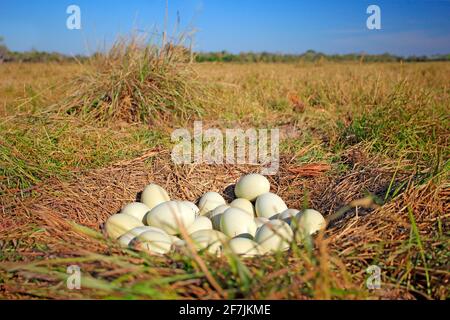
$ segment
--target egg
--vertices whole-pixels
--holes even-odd
[[[273,219],[277,219],[282,220],[288,223],[290,223],[290,222],[300,211],[296,209],[287,209],[271,218]]]
[[[266,223],[270,221],[270,220],[264,217],[256,217],[254,220],[256,224],[257,228],[259,228],[265,224]]]
[[[260,245],[264,252],[270,252],[283,251],[289,249],[291,243],[293,239],[293,232],[290,227],[287,223],[281,220],[271,220],[260,228],[258,230],[255,237],[255,241]]]
[[[168,201],[160,204],[153,208],[147,215],[147,225],[157,227],[171,235],[180,234],[180,227],[189,228],[191,224],[193,224],[195,219],[195,215],[191,208],[185,204],[180,201]]]
[[[236,183],[234,191],[237,198],[243,198],[248,200],[253,201],[259,196],[270,191],[270,184],[266,177],[262,175],[253,173],[254,174],[249,174],[244,176],[240,178],[238,182]]]
[[[301,241],[305,235],[312,235],[317,232],[326,228],[326,221],[320,212],[313,209],[305,209],[298,213],[295,218],[291,222],[291,228],[296,232],[296,236],[297,240]]]
[[[172,244],[172,240],[168,234],[163,233],[156,231],[147,231],[136,237],[135,249],[142,250],[152,253],[159,254],[164,254],[170,251]]]
[[[199,214],[200,209],[199,209],[197,205],[196,206],[193,202],[187,201],[181,201],[182,203],[186,205],[193,211],[196,216],[200,215]]]
[[[197,217],[192,225],[187,229],[187,233],[190,234],[200,230],[212,230],[213,228],[211,220],[207,217],[203,216],[198,216],[200,217]]]
[[[130,215],[119,213],[121,214],[116,214],[109,217],[105,224],[105,229],[108,236],[114,239],[117,239],[128,231],[136,227],[143,226],[143,224],[141,221]]]
[[[260,217],[271,218],[277,214],[282,212],[288,209],[286,205],[282,199],[277,195],[273,193],[268,192],[261,195],[257,197],[255,205],[256,214]]]
[[[219,193],[215,192],[207,192],[200,198],[198,206],[200,210],[199,215],[204,215],[218,207],[218,206],[226,204],[226,202],[222,196]]]
[[[255,211],[253,205],[249,200],[242,198],[237,198],[230,203],[230,207],[238,208],[243,210],[248,213],[253,217],[255,216]]]
[[[215,230],[200,230],[191,234],[190,237],[194,244],[197,250],[207,250],[210,254],[220,255],[222,252],[224,243],[229,239],[226,235],[219,231]]]
[[[146,213],[150,211],[149,207],[143,203],[137,202],[133,202],[124,206],[121,211],[122,214],[126,214],[132,216],[141,221],[145,223],[144,218],[146,214]]]
[[[176,240],[172,239],[172,246],[176,248],[177,247],[185,247],[186,245],[186,241],[178,238],[178,240]]]
[[[133,234],[129,232],[124,233],[126,234],[121,235],[118,239],[118,241],[121,247],[125,248],[129,246],[132,241],[136,236]]]
[[[127,247],[130,245],[134,238],[147,231],[154,231],[158,232],[165,233],[164,231],[158,228],[149,226],[140,226],[132,229],[127,232],[121,236],[120,236],[118,240],[120,245],[123,247]]]
[[[178,237],[173,235],[169,235],[170,241],[171,239],[172,244],[176,243],[180,241],[184,241],[182,240]]]
[[[223,214],[230,206],[226,205],[221,205],[208,213],[207,215],[210,220],[211,220],[213,227],[213,229],[218,230],[220,230],[220,224],[221,218]]]
[[[257,243],[250,239],[238,237],[231,239],[228,244],[229,249],[234,253],[243,257],[252,257],[263,254],[262,253],[262,251]]]
[[[148,206],[149,210],[162,203],[168,201],[170,201],[170,198],[166,190],[156,184],[148,184],[144,189],[141,195],[141,202]]]
[[[228,208],[223,214],[221,218],[220,226],[220,230],[225,234],[230,237],[241,236],[254,236],[257,228],[253,217],[246,212],[241,209],[235,208]]]

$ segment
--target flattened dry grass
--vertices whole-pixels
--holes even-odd
[[[75,76],[81,71],[80,65],[69,63],[6,63],[0,65],[0,103],[0,115],[2,118],[12,115],[16,115],[21,112],[28,112],[31,110],[36,110],[41,111],[43,107],[56,102],[64,97],[67,84]]]
[[[218,114],[220,122],[225,126],[237,123],[259,126],[281,126],[287,124],[295,127],[301,134],[300,138],[316,139],[334,153],[338,153],[342,147],[363,143],[369,146],[376,153],[383,153],[393,158],[405,158],[417,163],[421,168],[442,167],[449,158],[448,143],[450,137],[448,112],[450,97],[449,79],[450,64],[446,63],[402,64],[398,63],[370,64],[340,63],[318,63],[314,64],[260,64],[254,65],[236,64],[204,64],[195,66],[203,78],[219,87],[217,97],[222,99],[223,110],[219,113],[213,108],[210,117],[216,119]]]
[[[150,135],[146,129],[138,126],[100,126],[69,116],[60,116],[53,114],[40,115],[26,114],[21,117],[0,124],[2,139],[0,143],[0,203],[4,202],[3,197],[23,196],[33,191],[34,187],[41,182],[55,177],[69,179],[76,173],[84,170],[101,167],[113,162],[123,159],[129,159],[137,156],[146,148],[154,147],[156,143],[164,143],[157,130]]]
[[[441,298],[447,295],[448,270],[442,264],[445,260],[447,235],[435,231],[436,220],[441,218],[442,230],[448,230],[448,190],[433,180],[421,187],[410,184],[403,193],[385,204],[372,201],[354,201],[365,197],[368,191],[375,195],[384,195],[395,169],[393,164],[364,156],[364,150],[350,150],[349,155],[356,164],[345,176],[338,172],[311,176],[308,170],[303,174],[291,157],[283,156],[279,174],[270,178],[273,192],[280,194],[290,207],[312,206],[322,211],[329,221],[329,228],[325,236],[319,235],[313,247],[294,246],[289,253],[265,258],[243,261],[233,256],[226,256],[220,259],[201,254],[202,260],[222,290],[214,288],[197,262],[181,251],[161,258],[118,248],[117,244],[106,239],[103,234],[103,222],[128,202],[138,198],[139,192],[150,181],[158,183],[165,187],[174,199],[186,199],[194,201],[205,191],[215,190],[230,198],[233,184],[243,173],[257,171],[258,167],[240,166],[178,166],[171,163],[169,151],[153,150],[141,157],[103,169],[97,169],[70,182],[55,181],[37,188],[38,196],[19,202],[8,208],[2,218],[2,229],[8,231],[6,236],[2,233],[3,262],[1,266],[4,282],[1,290],[6,296],[58,298],[66,297],[119,298],[197,298],[201,299],[234,298],[290,298],[294,299],[317,298],[401,298],[428,297]],[[78,264],[87,278],[81,291],[72,292],[64,289],[67,265]],[[371,264],[378,264],[383,270],[383,290],[367,291],[365,287],[366,269]],[[412,224],[405,204],[411,208],[425,253],[434,246],[436,257],[426,257],[426,268],[418,257],[420,250],[412,239]],[[332,216],[350,200],[354,200],[341,217]],[[428,286],[423,278],[424,267],[430,276]],[[405,178],[400,172],[396,174],[399,179]],[[35,279],[32,285],[25,279]]]

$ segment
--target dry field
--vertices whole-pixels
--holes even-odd
[[[132,49],[124,53],[119,48],[107,58],[85,64],[0,64],[0,297],[11,299],[112,298],[116,299],[229,298],[276,299],[444,299],[449,297],[450,225],[449,151],[450,63],[374,64],[356,63],[254,64],[189,64],[168,54],[164,62],[153,62],[154,56],[141,56]],[[309,245],[292,247],[290,251],[278,255],[244,260],[228,255],[218,259],[202,253],[190,257],[180,252],[164,256],[154,256],[121,248],[103,235],[103,222],[126,203],[134,200],[146,184],[153,181],[166,188],[173,197],[194,201],[205,191],[213,190],[222,193],[243,173],[259,171],[257,167],[241,165],[175,165],[170,158],[172,129],[190,127],[195,119],[203,119],[204,126],[223,128],[234,127],[281,128],[281,160],[279,173],[269,178],[273,189],[293,208],[312,207],[322,212],[328,221],[328,228]],[[81,290],[68,290],[65,283],[68,265],[80,265],[83,274]],[[368,290],[366,286],[367,268],[375,264],[381,268],[381,289]]]

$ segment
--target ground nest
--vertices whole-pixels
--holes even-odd
[[[242,165],[175,165],[171,162],[169,150],[151,150],[131,161],[120,162],[108,167],[87,172],[68,182],[53,180],[45,182],[34,189],[35,196],[3,205],[0,238],[2,248],[14,248],[20,255],[19,259],[5,250],[4,257],[12,264],[59,257],[82,256],[88,254],[123,254],[119,248],[73,225],[88,227],[103,234],[103,224],[109,216],[118,212],[124,204],[139,198],[139,192],[150,182],[157,183],[166,189],[173,199],[186,199],[195,202],[205,191],[218,191],[229,201],[233,193],[233,185],[243,174],[260,171],[258,167]],[[390,277],[399,278],[406,260],[399,251],[401,241],[407,241],[411,234],[411,222],[408,209],[405,204],[409,203],[420,232],[433,232],[439,219],[439,212],[448,212],[449,189],[436,187],[431,182],[418,189],[409,184],[402,193],[390,202],[381,206],[371,197],[368,201],[367,194],[382,196],[392,181],[395,164],[386,163],[382,165],[356,148],[346,153],[343,160],[350,164],[350,170],[342,174],[332,174],[328,165],[320,164],[298,165],[287,156],[281,156],[280,171],[270,179],[272,191],[284,198],[289,208],[301,208],[306,204],[322,212],[330,224],[324,240],[329,254],[338,256],[342,261],[339,266],[355,274],[363,283],[365,267],[375,261],[384,264]],[[185,297],[216,298],[222,296],[213,286],[206,289],[196,282],[176,283],[178,293]],[[23,293],[20,284],[27,274],[15,274],[15,285],[0,285],[0,294],[11,295]],[[375,296],[408,298],[413,296],[408,291],[392,285],[385,290],[374,293]],[[177,273],[170,259],[165,260],[161,258],[159,267],[153,266],[161,272],[173,275]],[[114,274],[111,266],[99,259],[96,263],[101,265],[103,272]],[[423,277],[424,269],[417,268],[415,276]],[[399,171],[395,176],[400,180],[405,178]],[[447,218],[443,227],[448,229]],[[274,275],[281,270],[273,270]],[[42,281],[50,281],[44,276]],[[13,273],[8,272],[9,279]],[[92,265],[86,269],[94,269]]]

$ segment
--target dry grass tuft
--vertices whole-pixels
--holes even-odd
[[[157,122],[161,120],[169,121],[175,118],[185,119],[202,113],[203,107],[208,95],[205,85],[199,82],[196,75],[191,66],[191,52],[182,45],[182,41],[163,44],[162,46],[155,45],[145,36],[134,36],[130,38],[119,39],[106,54],[97,54],[85,65],[85,72],[76,78],[72,86],[75,90],[62,105],[62,111],[71,114],[80,114],[99,121],[112,120],[124,120],[130,122]]]

